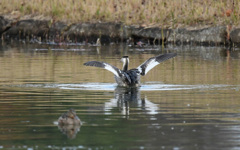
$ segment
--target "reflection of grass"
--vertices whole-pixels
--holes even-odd
[[[240,9],[239,11],[240,0],[219,0],[215,1],[207,0],[136,0],[97,0],[95,1],[89,0],[18,0],[0,0],[0,14],[17,14],[19,17],[30,14],[35,16],[42,15],[47,17],[51,17],[57,20],[63,20],[73,22],[77,22],[79,21],[84,22],[89,21],[93,22],[100,21],[112,21],[123,22],[127,24],[135,24],[158,25],[164,25],[170,27],[176,27],[176,25],[184,25],[207,24],[238,24],[240,19]]]

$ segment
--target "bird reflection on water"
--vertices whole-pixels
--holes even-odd
[[[66,136],[70,139],[74,139],[79,131],[80,131],[80,127],[82,126],[78,125],[58,125],[58,128],[63,134],[68,135]]]
[[[146,113],[147,114],[154,115],[152,114],[157,114],[159,109],[158,105],[151,102],[146,98],[148,97],[141,98],[141,95],[139,87],[135,88],[131,88],[119,87],[120,86],[116,87],[114,94],[116,98],[112,99],[104,104],[104,110],[106,114],[111,114],[111,110],[116,107],[118,107],[121,113],[128,119],[131,111],[131,107],[135,109],[139,109]]]
[[[111,114],[113,109],[118,108],[121,113],[123,117],[128,119],[130,116],[131,110],[133,110],[132,112],[136,112],[135,110],[140,110],[138,111],[142,114],[146,114],[153,115],[158,114],[159,109],[158,104],[155,104],[149,101],[146,96],[142,97],[141,96],[140,88],[138,87],[133,88],[129,88],[117,86],[114,91],[114,98],[113,98],[108,101],[104,103],[104,113],[108,115]],[[70,139],[74,139],[79,131],[82,124],[80,120],[77,116],[75,111],[71,108],[70,110],[59,117],[58,123],[58,127],[61,132],[66,135]]]

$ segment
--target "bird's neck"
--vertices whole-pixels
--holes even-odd
[[[128,58],[126,59],[124,59],[123,64],[123,69],[121,70],[126,71],[128,70],[128,66],[129,62]]]

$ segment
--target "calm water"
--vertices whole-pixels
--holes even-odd
[[[230,51],[224,48],[208,47],[168,47],[163,50],[157,47],[133,48],[123,45],[102,46],[102,47],[74,45],[63,46],[52,45],[6,44],[2,43],[0,49],[0,149],[104,149],[170,149],[175,150],[212,149],[240,149],[240,50]],[[123,66],[119,60],[122,55],[130,55],[130,67],[136,67],[149,58],[164,52],[177,52],[178,56],[159,65],[142,78],[142,86],[138,89],[124,89],[116,87],[112,73],[98,68],[82,66],[84,62],[92,60],[104,61],[119,67]],[[58,127],[57,122],[58,117],[71,108],[74,108],[83,123],[81,127],[72,126],[64,128]]]

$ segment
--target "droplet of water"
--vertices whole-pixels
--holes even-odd
[[[179,147],[174,147],[173,150],[179,150]]]

